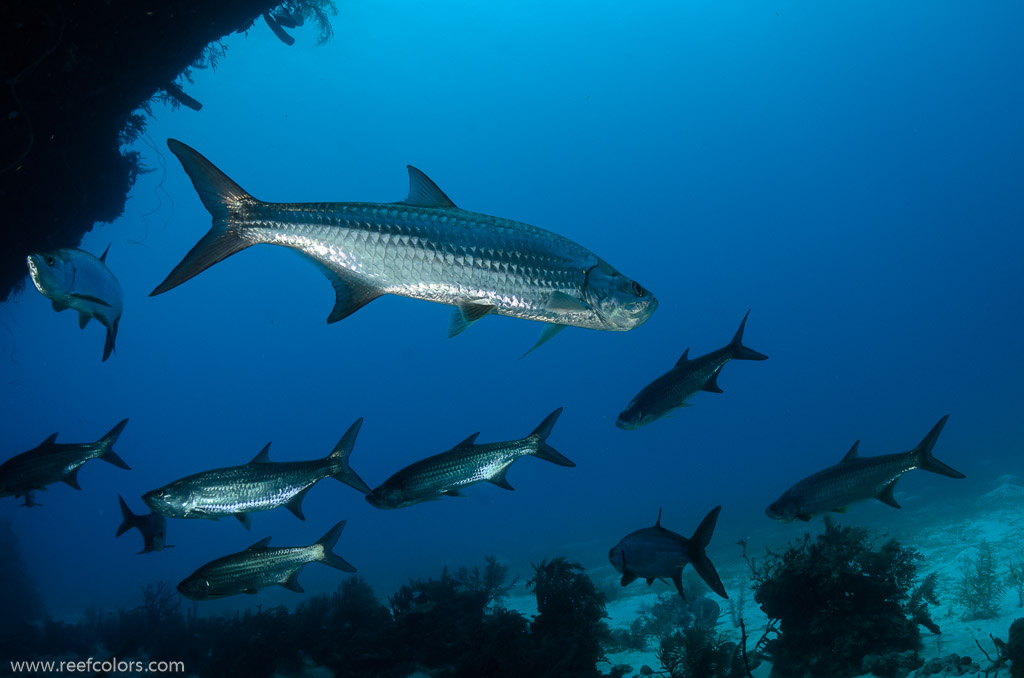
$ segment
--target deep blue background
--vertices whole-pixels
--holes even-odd
[[[233,36],[218,71],[197,72],[187,91],[205,104],[201,113],[156,108],[142,156],[155,171],[140,178],[122,220],[90,233],[82,247],[98,254],[112,242],[108,261],[126,292],[116,356],[101,364],[102,330],[95,324],[84,331],[32,289],[0,309],[1,457],[13,456],[59,430],[63,442],[95,440],[124,416],[132,419],[116,449],[134,471],[91,461],[79,474],[83,492],[55,485],[32,511],[2,501],[52,613],[79,611],[86,603],[137,605],[139,585],[161,579],[177,582],[204,562],[272,535],[277,545],[311,543],[341,517],[350,521],[337,550],[385,595],[405,580],[494,554],[526,572],[528,562],[567,553],[592,566],[605,565],[607,549],[627,531],[650,524],[663,505],[666,525],[688,535],[711,506],[724,504],[711,559],[734,557],[736,536],[797,534],[767,521],[762,509],[796,479],[837,461],[858,437],[865,456],[909,449],[946,413],[952,415],[934,453],[971,477],[963,482],[913,472],[899,489],[931,501],[979,492],[1022,468],[1024,174],[1022,6],[1018,3],[694,3],[528,2],[502,7],[489,2],[341,1],[333,41],[320,48],[310,27],[287,49],[260,22],[247,37]],[[169,136],[195,146],[257,198],[274,201],[397,200],[406,197],[406,163],[423,169],[463,208],[525,221],[577,240],[656,293],[661,307],[645,326],[625,334],[569,330],[525,360],[517,359],[542,330],[538,324],[490,316],[462,336],[446,339],[449,307],[386,296],[336,325],[325,325],[334,293],[314,266],[282,248],[249,249],[161,297],[146,297],[209,227],[210,219],[164,141]],[[353,490],[327,479],[305,499],[306,524],[282,509],[255,515],[251,534],[234,521],[171,521],[166,553],[137,557],[137,533],[115,540],[118,491],[140,512],[142,492],[191,472],[248,461],[270,439],[272,460],[325,456],[355,418],[366,418],[351,462],[372,486],[414,459],[445,450],[477,430],[482,442],[522,437],[558,405],[566,408],[549,442],[579,465],[575,470],[523,459],[508,474],[515,493],[484,485],[455,498],[387,513],[372,508]],[[746,344],[771,356],[768,362],[729,364],[718,382],[725,394],[699,394],[689,409],[633,433],[614,428],[615,416],[640,387],[672,366],[686,346],[695,356],[726,344],[749,307]],[[342,575],[314,564],[301,575],[307,591],[334,589]],[[856,515],[885,525],[907,520],[907,514],[873,503],[857,506]],[[293,602],[299,598],[281,588],[208,607]]]

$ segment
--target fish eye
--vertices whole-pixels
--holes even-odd
[[[635,296],[639,297],[643,296],[647,294],[647,292],[640,284],[633,280],[632,285],[632,291]]]
[[[45,261],[49,266],[53,266],[55,263],[55,258],[51,255],[46,255],[45,257]]]

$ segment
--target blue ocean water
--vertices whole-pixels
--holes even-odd
[[[126,294],[116,356],[101,364],[102,332],[95,323],[84,331],[32,289],[0,309],[3,459],[33,447],[57,430],[63,442],[94,441],[125,416],[132,419],[116,448],[133,471],[91,461],[80,473],[81,493],[60,484],[38,495],[39,509],[0,502],[51,615],[75,615],[89,604],[133,606],[144,583],[181,580],[203,563],[272,535],[276,545],[310,544],[341,518],[349,521],[337,550],[384,596],[406,580],[493,555],[526,573],[530,563],[565,553],[593,568],[607,567],[607,550],[626,532],[652,523],[660,506],[667,526],[688,535],[712,506],[723,505],[711,560],[743,536],[769,534],[783,543],[803,527],[771,524],[763,508],[797,479],[838,461],[857,438],[864,456],[911,449],[943,414],[951,415],[934,454],[969,477],[963,481],[911,472],[898,489],[937,504],[1022,471],[1021,261],[1024,248],[1021,7],[1010,3],[779,4],[394,2],[340,2],[333,41],[316,47],[314,29],[302,29],[295,47],[285,47],[262,25],[225,41],[229,52],[216,71],[198,71],[187,91],[205,104],[201,112],[155,108],[141,152],[151,173],[139,178],[122,218],[87,235],[82,248],[107,257]],[[401,200],[407,192],[406,163],[421,168],[462,208],[532,223],[581,243],[657,294],[660,308],[644,326],[624,334],[570,329],[522,361],[542,328],[535,323],[489,316],[456,339],[445,338],[450,308],[397,297],[383,297],[338,324],[326,325],[334,293],[314,265],[278,247],[250,248],[158,298],[146,296],[209,228],[210,218],[164,141],[170,136],[194,146],[256,197],[269,201]],[[508,473],[514,493],[487,484],[452,498],[391,512],[375,510],[350,488],[326,479],[305,500],[305,523],[282,509],[254,515],[251,534],[234,521],[169,521],[166,552],[142,556],[136,532],[115,540],[119,493],[140,513],[142,493],[192,472],[249,461],[268,440],[275,461],[324,457],[356,418],[365,417],[351,464],[373,486],[412,461],[447,449],[477,430],[482,442],[521,438],[559,405],[566,408],[549,441],[576,469],[525,459]],[[618,430],[614,418],[640,388],[673,365],[685,348],[698,355],[725,345],[750,307],[744,343],[770,356],[765,363],[729,363],[718,382],[724,394],[700,393],[688,408],[638,431]],[[295,602],[297,594],[277,588],[204,606],[209,611]],[[344,574],[313,564],[301,574],[307,592],[333,591]],[[868,524],[897,527],[905,514],[874,502],[853,509]]]

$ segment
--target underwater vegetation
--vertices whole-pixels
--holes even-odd
[[[0,661],[25,657],[145,657],[152,660],[183,661],[189,672],[203,677],[244,676],[259,678],[302,671],[307,666],[322,666],[337,675],[353,678],[405,678],[419,669],[437,678],[465,676],[579,678],[602,676],[596,667],[610,633],[604,622],[605,600],[578,563],[558,557],[535,566],[527,587],[536,593],[538,614],[531,620],[500,605],[516,580],[509,580],[508,568],[489,556],[483,566],[442,571],[439,577],[408,582],[382,605],[367,582],[356,575],[344,581],[334,594],[310,596],[291,611],[283,606],[215,617],[198,617],[195,604],[185,604],[171,584],[161,582],[144,587],[139,607],[109,611],[92,608],[75,624],[42,619],[42,609],[36,602],[33,615],[7,620],[15,624],[0,645]],[[31,596],[32,586],[24,586],[23,596]],[[19,560],[4,559],[5,568]]]
[[[763,559],[753,564],[755,600],[770,620],[769,630],[757,647],[773,665],[772,676],[854,676],[864,673],[862,662],[867,654],[892,655],[909,651],[915,654],[921,647],[920,623],[938,631],[928,614],[928,605],[936,603],[934,576],[918,581],[917,567],[923,556],[891,539],[875,549],[865,528],[842,527],[826,515],[823,533],[813,538],[808,533],[779,553],[769,551]]]
[[[968,555],[961,560],[961,579],[957,582],[956,593],[956,601],[963,609],[963,620],[991,619],[998,615],[998,607],[1008,588],[997,574],[993,544],[983,540],[978,546],[976,555],[972,558]],[[1011,581],[1013,575],[1011,565]]]

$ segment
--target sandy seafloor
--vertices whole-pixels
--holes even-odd
[[[1006,640],[1010,623],[1024,615],[1015,590],[1007,588],[997,615],[994,619],[963,621],[963,609],[956,603],[955,586],[961,576],[963,559],[975,557],[977,544],[986,541],[993,545],[998,575],[1004,576],[1010,560],[1024,561],[1024,480],[1005,475],[994,489],[979,496],[970,497],[954,494],[940,505],[928,504],[916,496],[896,495],[903,507],[893,529],[880,530],[874,521],[858,520],[856,511],[868,505],[857,505],[846,515],[836,515],[838,523],[867,527],[877,546],[890,537],[924,556],[918,567],[918,580],[933,572],[938,572],[938,605],[931,607],[932,617],[943,633],[936,635],[921,627],[923,646],[919,654],[923,660],[957,654],[980,664],[981,676],[989,664],[976,644],[977,640],[993,659],[996,655],[990,635]],[[742,601],[742,615],[748,632],[748,652],[765,631],[767,619],[753,599],[750,570],[738,545],[713,541],[709,553],[734,604]],[[654,605],[660,595],[676,595],[673,585],[657,582],[649,587],[639,580],[624,588],[607,606],[609,627],[626,630],[644,606]],[[764,553],[766,545],[777,551],[790,540],[800,538],[806,531],[814,535],[823,531],[820,517],[807,524],[778,525],[767,520],[766,535],[750,535],[746,554],[756,560]],[[609,663],[598,666],[606,673],[615,665],[626,664],[634,669],[625,676],[638,676],[644,664],[658,673],[663,670],[655,655],[658,639],[650,639],[648,649],[606,655]],[[689,566],[683,574],[697,590],[719,601],[722,612],[717,629],[733,640],[740,641],[740,630],[732,625],[728,601],[718,599],[698,578]],[[505,604],[529,616],[537,613],[534,595],[519,590]],[[588,574],[602,590],[618,577],[610,565],[605,569],[588,570]],[[764,662],[752,672],[755,678],[766,678],[771,673],[771,664]],[[889,507],[867,510],[875,521]],[[1009,675],[1005,666],[999,675]]]

